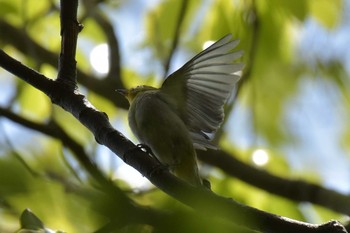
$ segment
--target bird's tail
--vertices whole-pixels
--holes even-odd
[[[198,168],[196,160],[196,156],[188,156],[185,161],[183,161],[179,164],[175,166],[174,167],[173,172],[176,176],[185,181],[195,186],[202,186],[203,184],[202,180],[199,175]]]

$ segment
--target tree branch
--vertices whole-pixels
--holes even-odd
[[[238,160],[233,156],[224,151],[215,151],[211,150],[209,151],[197,151],[198,158],[204,162],[212,165],[223,170],[227,174],[233,177],[235,177],[254,186],[262,189],[274,194],[299,202],[310,202],[350,216],[350,197],[320,186],[299,180],[291,180],[273,175],[263,170],[252,167]]]
[[[148,207],[140,206],[132,201],[112,182],[103,174],[85,152],[84,148],[64,131],[57,123],[52,121],[47,124],[43,124],[32,121],[17,115],[7,109],[0,107],[0,116],[3,116],[18,124],[46,135],[59,140],[68,148],[73,152],[73,156],[79,161],[82,166],[97,183],[100,189],[110,196],[110,200],[113,201],[113,205],[119,206],[115,208],[113,213],[110,213],[111,217],[111,222],[106,227],[111,230],[114,230],[132,223],[143,224],[147,223],[150,224],[157,225],[155,219],[159,219],[159,216],[167,217],[169,218],[168,214],[158,210],[154,210]],[[133,216],[133,218],[128,218],[124,215]],[[57,179],[57,177],[49,177],[52,179]],[[27,168],[27,163],[23,165]],[[19,160],[22,164],[23,160]],[[31,168],[29,172],[33,172]],[[104,232],[102,228],[100,232]],[[35,172],[34,175],[38,175]]]
[[[181,27],[184,20],[186,11],[188,6],[188,0],[182,0],[181,6],[176,26],[174,34],[174,38],[170,49],[168,59],[165,61],[164,66],[164,80],[168,74],[171,62],[175,51],[177,47],[179,40],[181,31]]]
[[[75,58],[76,52],[78,34],[82,29],[82,25],[78,23],[77,18],[78,0],[61,0],[60,3],[61,9],[60,13],[61,27],[61,51],[59,59],[58,73],[57,80],[65,83],[69,88],[74,89],[77,87],[76,62]]]
[[[318,185],[316,189],[311,188],[312,185],[302,181],[295,181],[291,183],[288,180],[276,177],[269,177],[269,174],[262,175],[259,170],[245,164],[243,164],[231,156],[230,162],[220,156],[225,162],[220,162],[217,160],[208,159],[216,157],[208,154],[210,152],[199,152],[200,158],[205,162],[214,166],[217,166],[222,169],[228,174],[238,178],[243,181],[263,189],[269,192],[297,201],[308,201],[331,209],[342,213],[349,214],[349,206],[342,203],[349,203],[349,197],[330,190],[324,189]],[[57,56],[53,53],[43,48],[28,36],[25,32],[14,27],[0,19],[0,31],[4,32],[2,39],[6,39],[10,43],[11,43],[20,51],[26,54],[36,53],[36,59],[42,59],[41,62],[46,62],[54,66],[56,65]],[[112,102],[120,107],[126,108],[127,106],[124,99],[115,94],[114,90],[105,87],[116,86],[112,84],[107,85],[103,82],[78,70],[79,82],[81,83],[89,89],[111,100],[116,100]],[[311,190],[321,190],[317,193],[323,193],[321,199],[319,194],[317,199],[320,201],[315,202],[311,194]],[[302,198],[300,196],[306,192],[299,192],[301,186],[306,187],[310,187],[306,193],[310,193]],[[275,186],[274,183],[278,179],[281,181],[277,182],[281,185],[288,184],[288,189],[275,188],[281,186]],[[264,176],[267,179],[261,180]],[[28,51],[29,46],[32,51]],[[232,168],[223,168],[227,166]],[[216,152],[210,151],[211,154]],[[330,200],[325,204],[326,200]],[[256,177],[261,178],[261,179],[256,179]],[[299,186],[300,182],[304,184],[300,185]],[[257,176],[254,174],[261,174]],[[26,70],[22,73],[25,74]],[[246,70],[248,74],[250,72]],[[291,195],[292,193],[296,195]],[[337,196],[337,198],[332,197]]]
[[[231,199],[220,197],[205,189],[192,186],[184,182],[171,174],[167,170],[159,168],[159,164],[144,152],[138,149],[134,144],[113,128],[109,122],[106,114],[99,111],[92,106],[83,95],[76,90],[76,66],[75,57],[76,41],[78,33],[76,21],[77,1],[61,0],[62,49],[60,58],[58,79],[56,81],[50,80],[43,75],[23,65],[0,50],[0,66],[32,85],[46,94],[53,102],[72,114],[77,119],[93,133],[97,142],[106,146],[117,155],[124,159],[124,161],[138,170],[154,184],[165,192],[182,202],[192,207],[201,212],[206,213],[210,216],[214,215],[233,222],[236,224],[248,227],[255,230],[270,232],[306,232],[346,232],[345,228],[335,221],[320,225],[315,225],[301,222],[289,219],[265,212],[248,206],[244,206]],[[113,191],[117,190],[116,194],[124,197],[117,189],[113,189]],[[132,205],[128,201],[125,207],[129,207]],[[66,87],[70,83],[69,88]]]
[[[33,122],[15,114],[4,108],[0,107],[0,115],[5,117],[14,122],[59,140],[73,152],[75,157],[97,182],[101,183],[101,179],[106,179],[93,162],[89,158],[89,157],[85,152],[83,148],[60,127],[55,122],[51,122],[48,124],[44,124]],[[107,224],[95,233],[109,232],[114,229],[121,227],[121,222],[125,225],[131,221],[131,223],[145,224],[149,224],[156,227],[165,229],[171,227],[171,229],[177,228],[180,233],[184,229],[180,226],[184,226],[187,224],[178,224],[181,219],[188,221],[188,218],[195,219],[199,217],[198,215],[187,213],[173,213],[171,214],[140,206],[137,206],[132,214],[133,218],[129,218],[129,220],[125,220],[117,219],[115,222],[113,219]],[[225,224],[225,229],[231,229],[232,232],[243,233],[254,233],[253,231],[241,228],[235,225],[226,224],[222,222],[218,222],[214,219],[209,219],[208,216],[200,216],[200,217],[205,219],[206,224]],[[199,225],[195,227],[198,229],[194,232],[206,232],[206,226]],[[185,214],[187,218],[183,218]],[[102,183],[107,183],[104,180]],[[114,185],[111,182],[110,185]],[[179,218],[181,214],[182,218]]]
[[[76,118],[92,132],[99,143],[107,147],[127,163],[132,166],[151,181],[151,182],[162,190],[176,199],[192,207],[198,211],[212,215],[231,221],[236,224],[247,227],[254,230],[270,232],[284,232],[288,233],[303,232],[307,233],[320,232],[344,233],[347,231],[335,220],[325,224],[319,225],[305,223],[289,219],[265,212],[248,206],[244,206],[231,199],[220,197],[209,191],[204,189],[194,187],[180,180],[171,174],[166,170],[160,168],[158,163],[144,152],[140,150],[130,141],[112,127],[109,122],[107,116],[103,113],[98,111],[87,101],[83,95],[65,88],[58,82],[47,79],[46,77],[28,68],[15,60],[0,50],[0,66],[11,72],[31,84],[49,96],[53,102],[72,114]]]
[[[57,55],[54,53],[44,48],[36,42],[25,32],[0,19],[0,30],[2,33],[2,40],[4,40],[8,43],[13,45],[16,49],[25,54],[29,55],[36,54],[36,58],[38,62],[46,63],[56,68],[57,66]],[[112,82],[116,82],[116,79],[97,79],[97,78],[87,74],[81,70],[77,69],[78,82],[83,85],[87,88],[104,97],[109,100],[118,107],[122,108],[127,109],[128,105],[124,97],[120,95],[116,95],[114,89],[108,87],[114,86],[114,87],[118,88],[117,83],[110,83]]]
[[[116,187],[97,167],[94,163],[85,152],[84,148],[77,142],[66,133],[57,123],[52,121],[47,125],[42,124],[31,121],[19,116],[4,108],[0,107],[0,116],[6,117],[14,122],[26,127],[37,131],[57,139],[61,140],[64,145],[72,151],[75,157],[85,169],[96,181],[102,187],[108,187],[107,191],[108,190],[113,190],[112,194],[122,200],[121,202],[129,203],[130,202],[123,192]]]
[[[318,186],[316,189],[311,189],[312,185],[302,181],[294,181],[292,183],[285,179],[279,178],[266,173],[264,175],[260,174],[261,171],[246,164],[240,162],[231,156],[230,163],[224,158],[222,158],[220,154],[218,158],[225,160],[222,162],[212,159],[217,157],[208,153],[216,153],[212,151],[208,152],[199,152],[199,158],[205,162],[223,169],[226,173],[269,192],[297,201],[306,201],[320,205],[342,213],[349,214],[349,206],[342,203],[349,203],[349,197],[330,190],[328,190]],[[0,31],[4,32],[2,39],[6,39],[10,43],[12,43],[20,52],[27,54],[32,53],[28,49],[29,46],[33,53],[37,54],[36,58],[42,62],[46,62],[53,66],[56,65],[57,56],[53,53],[45,49],[33,40],[23,31],[16,28],[4,21],[0,20]],[[113,84],[106,85],[104,82],[86,74],[78,69],[79,82],[89,89],[110,100],[116,100],[112,102],[119,107],[127,108],[127,105],[124,99],[115,94],[114,90],[105,87],[116,86]],[[319,201],[315,202],[311,194],[311,190],[320,190],[319,193],[323,193],[321,199],[319,194],[318,196]],[[299,192],[302,186],[310,187],[306,193],[310,193],[302,198],[300,196],[306,192]],[[288,189],[275,188],[281,186],[275,186],[274,183],[278,179],[281,181],[277,182],[281,185],[288,184]],[[224,168],[227,166],[231,168]],[[256,179],[256,177],[260,178],[262,179]],[[22,73],[25,74],[26,70]],[[337,198],[332,197],[337,196]]]

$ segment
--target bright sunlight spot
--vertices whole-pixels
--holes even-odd
[[[203,45],[202,48],[203,50],[207,48],[216,42],[214,41],[208,40],[210,41],[206,41]]]
[[[258,166],[263,166],[267,164],[269,160],[269,156],[267,152],[265,150],[261,149],[258,149],[254,151],[252,155],[252,159],[254,163]]]
[[[115,177],[123,180],[128,183],[131,187],[131,188],[144,189],[150,187],[151,183],[136,170],[133,168],[125,164],[122,164],[117,170],[115,174]]]
[[[101,74],[105,74],[108,73],[109,69],[109,62],[108,57],[109,55],[108,48],[107,44],[101,44],[95,47],[94,47],[90,54],[89,59],[90,59],[90,63],[95,71]]]

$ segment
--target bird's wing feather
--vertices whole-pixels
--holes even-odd
[[[231,40],[232,36],[230,33],[194,57],[182,67],[167,78],[161,88],[161,92],[169,97],[173,102],[174,109],[184,121],[190,133],[193,143],[198,149],[215,148],[210,142],[209,135],[216,132],[223,120],[224,116],[223,106],[240,77],[235,73],[242,70],[244,64],[240,63],[233,63],[234,60],[241,57],[243,53],[242,51],[231,51],[236,47],[239,42],[238,40]]]

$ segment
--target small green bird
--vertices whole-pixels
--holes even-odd
[[[140,142],[148,146],[161,163],[169,167],[176,176],[195,186],[203,185],[198,172],[195,149],[217,148],[211,143],[211,138],[218,129],[224,118],[223,106],[240,77],[236,72],[243,70],[243,63],[232,63],[243,55],[242,51],[232,51],[238,44],[239,40],[231,40],[232,36],[230,33],[194,57],[183,66],[167,78],[159,89],[149,86],[138,86],[129,90],[120,89],[116,90],[126,97],[130,104],[128,116],[129,124],[131,129]]]

